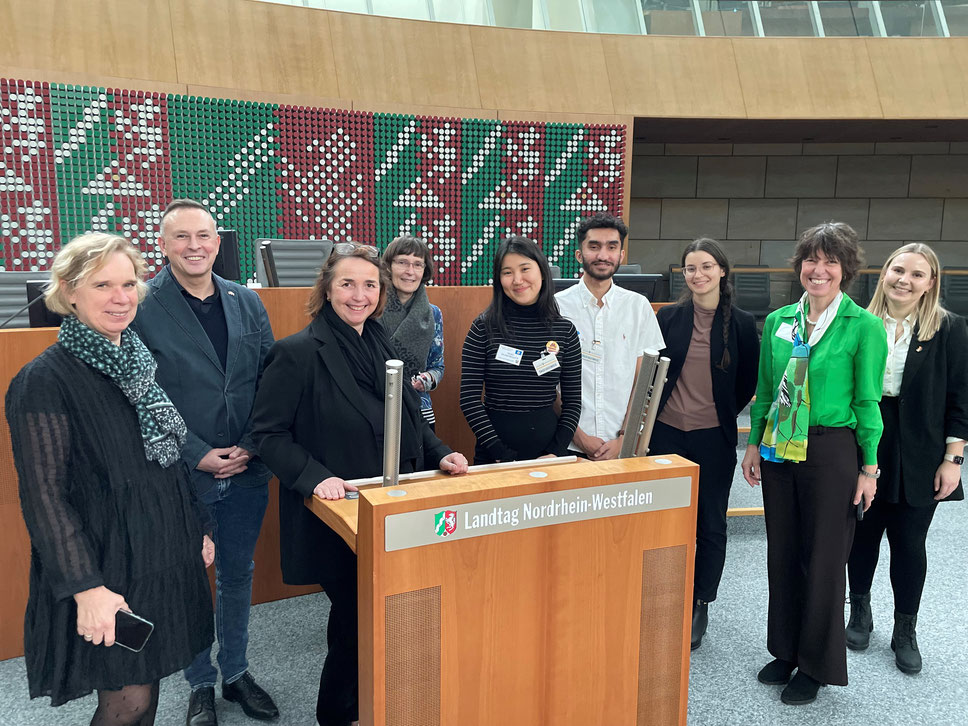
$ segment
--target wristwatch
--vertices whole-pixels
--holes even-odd
[[[945,454],[943,458],[946,461],[954,463],[960,466],[964,464],[964,457],[962,456],[951,454]]]
[[[872,474],[861,468],[858,472],[862,475],[868,478],[876,480],[881,476],[881,471],[878,467],[875,472]]]

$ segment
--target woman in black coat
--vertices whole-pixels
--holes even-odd
[[[708,624],[708,603],[715,601],[724,566],[726,547],[726,514],[736,457],[738,413],[748,404],[756,388],[759,345],[753,316],[733,306],[728,259],[717,241],[702,237],[689,244],[683,252],[681,264],[687,290],[677,304],[661,308],[656,315],[667,347],[662,351],[671,361],[650,446],[650,453],[677,453],[700,464],[693,614],[691,641],[692,650],[700,646]]]
[[[358,719],[356,557],[347,545],[304,505],[308,496],[337,500],[356,488],[345,480],[382,475],[385,361],[396,357],[384,330],[376,320],[385,303],[388,280],[380,267],[377,248],[349,243],[338,244],[320,272],[307,307],[314,320],[302,331],[277,342],[269,353],[254,406],[253,433],[261,457],[280,480],[281,553],[283,580],[292,585],[320,584],[332,601],[328,627],[328,652],[321,675],[316,717],[321,726],[346,726]],[[419,398],[406,386],[401,429],[401,472],[440,468],[452,474],[467,472],[467,460],[439,441],[420,414]]]
[[[891,644],[899,670],[911,674],[920,672],[922,665],[915,629],[927,568],[925,541],[938,502],[965,499],[960,479],[965,441],[968,437],[968,333],[964,319],[942,309],[939,304],[939,261],[929,246],[914,242],[894,251],[881,271],[877,289],[868,309],[885,321],[889,350],[880,409],[885,428],[877,452],[881,473],[876,496],[863,521],[858,522],[848,565],[851,611],[846,633],[848,647],[855,650],[867,649],[873,627],[870,592],[883,534],[887,533],[891,554],[890,573],[894,596],[894,629]]]

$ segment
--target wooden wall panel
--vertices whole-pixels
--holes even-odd
[[[0,26],[3,30],[3,41],[0,45],[0,65],[86,73],[112,77],[176,82],[177,77],[168,0],[3,0],[0,4]]]
[[[315,10],[247,0],[170,0],[171,6],[173,39],[178,61],[178,80],[187,84],[238,88],[275,93],[307,94],[325,97],[340,97],[330,39],[330,13]]]
[[[414,104],[478,108],[482,106],[470,37],[470,26],[395,19],[345,13],[331,13],[330,21],[339,87],[344,98]]]
[[[601,37],[594,34],[546,32],[498,28],[470,27],[482,106],[510,110],[615,114]]]
[[[645,39],[633,36],[607,36],[602,39],[615,111],[634,115],[660,117],[745,117],[746,110],[730,39],[704,38],[652,37]]]
[[[883,116],[864,39],[838,38],[810,39],[732,38],[732,43],[748,117],[769,119],[800,118],[876,119]]]
[[[965,119],[968,115],[968,38],[925,39],[921,38],[869,39],[865,41],[884,118],[926,118],[925,110],[930,109],[934,119]]]

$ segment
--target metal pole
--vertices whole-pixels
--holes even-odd
[[[383,486],[396,486],[399,479],[400,447],[400,440],[403,388],[403,364],[401,360],[393,359],[386,361],[384,437],[384,447]]]

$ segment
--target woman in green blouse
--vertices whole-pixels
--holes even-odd
[[[772,312],[764,323],[756,398],[752,407],[749,444],[742,464],[744,476],[753,487],[762,482],[768,545],[769,606],[767,647],[775,659],[759,671],[758,680],[769,685],[786,685],[780,696],[784,703],[796,705],[813,702],[821,684],[847,685],[843,611],[846,561],[851,548],[858,507],[868,508],[876,493],[877,449],[882,430],[879,406],[887,349],[883,323],[843,294],[862,266],[856,232],[844,223],[825,223],[803,232],[794,251],[793,267],[805,292],[798,302]]]

